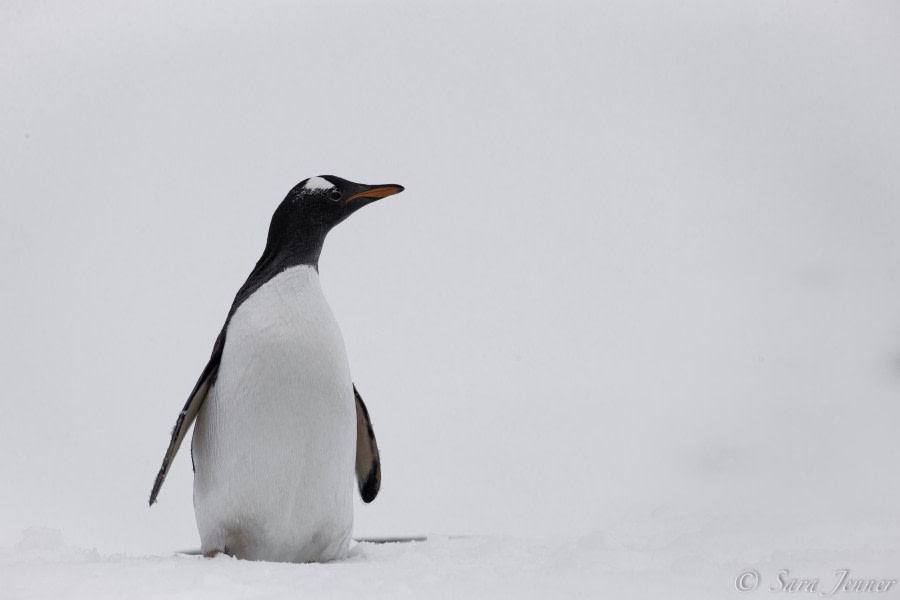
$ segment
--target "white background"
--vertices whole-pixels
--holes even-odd
[[[302,2],[7,2],[0,7],[0,265],[4,284],[0,296],[0,482],[0,546],[12,546],[30,524],[61,529],[70,543],[107,552],[163,552],[199,546],[192,510],[190,456],[179,455],[155,508],[145,504],[175,418],[204,364],[233,297],[261,252],[271,213],[292,185],[311,175],[332,174],[367,183],[401,183],[408,190],[355,214],[328,237],[321,263],[323,286],[344,333],[356,382],[370,409],[383,456],[383,487],[373,505],[357,507],[357,535],[453,534],[584,535],[626,518],[650,524],[669,515],[742,515],[808,520],[827,537],[838,520],[866,514],[875,527],[897,522],[900,392],[900,9],[895,2],[851,2]]]

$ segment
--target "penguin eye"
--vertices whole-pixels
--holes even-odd
[[[342,197],[341,193],[338,191],[332,191],[330,194],[331,199],[336,201],[341,199]]]

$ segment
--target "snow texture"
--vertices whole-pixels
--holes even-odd
[[[885,515],[858,517],[826,528],[809,515],[789,520],[774,520],[771,516],[710,518],[657,515],[653,519],[620,523],[617,527],[576,537],[448,536],[433,535],[421,542],[354,545],[347,560],[322,564],[292,564],[243,561],[221,556],[211,559],[180,554],[152,556],[101,555],[95,551],[66,546],[59,531],[31,527],[12,552],[0,555],[0,578],[8,598],[65,598],[91,600],[115,599],[212,598],[216,600],[322,598],[341,600],[408,598],[609,598],[687,600],[749,597],[734,589],[738,575],[751,569],[761,574],[757,597],[769,596],[768,588],[779,586],[778,572],[790,570],[784,578],[819,579],[819,591],[829,591],[834,585],[836,571],[849,568],[852,578],[871,580],[900,579],[900,522]],[[896,590],[875,597],[897,597]]]

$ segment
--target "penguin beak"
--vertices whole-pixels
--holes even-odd
[[[344,203],[349,204],[361,199],[368,198],[372,201],[396,194],[404,191],[404,187],[396,184],[381,184],[383,185],[361,186],[361,191],[349,197]]]

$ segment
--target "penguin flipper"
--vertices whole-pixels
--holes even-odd
[[[380,456],[370,418],[365,405],[354,384],[353,388],[355,397],[357,421],[357,438],[355,471],[356,473],[359,491],[364,502],[369,503],[376,497],[379,491],[381,477]]]
[[[161,467],[154,482],[149,501],[151,506],[157,501],[157,497],[173,460],[197,415],[217,374],[224,345],[225,330],[223,329],[216,341],[210,359],[201,374],[182,410],[179,414],[172,432],[170,442],[163,459]]]

